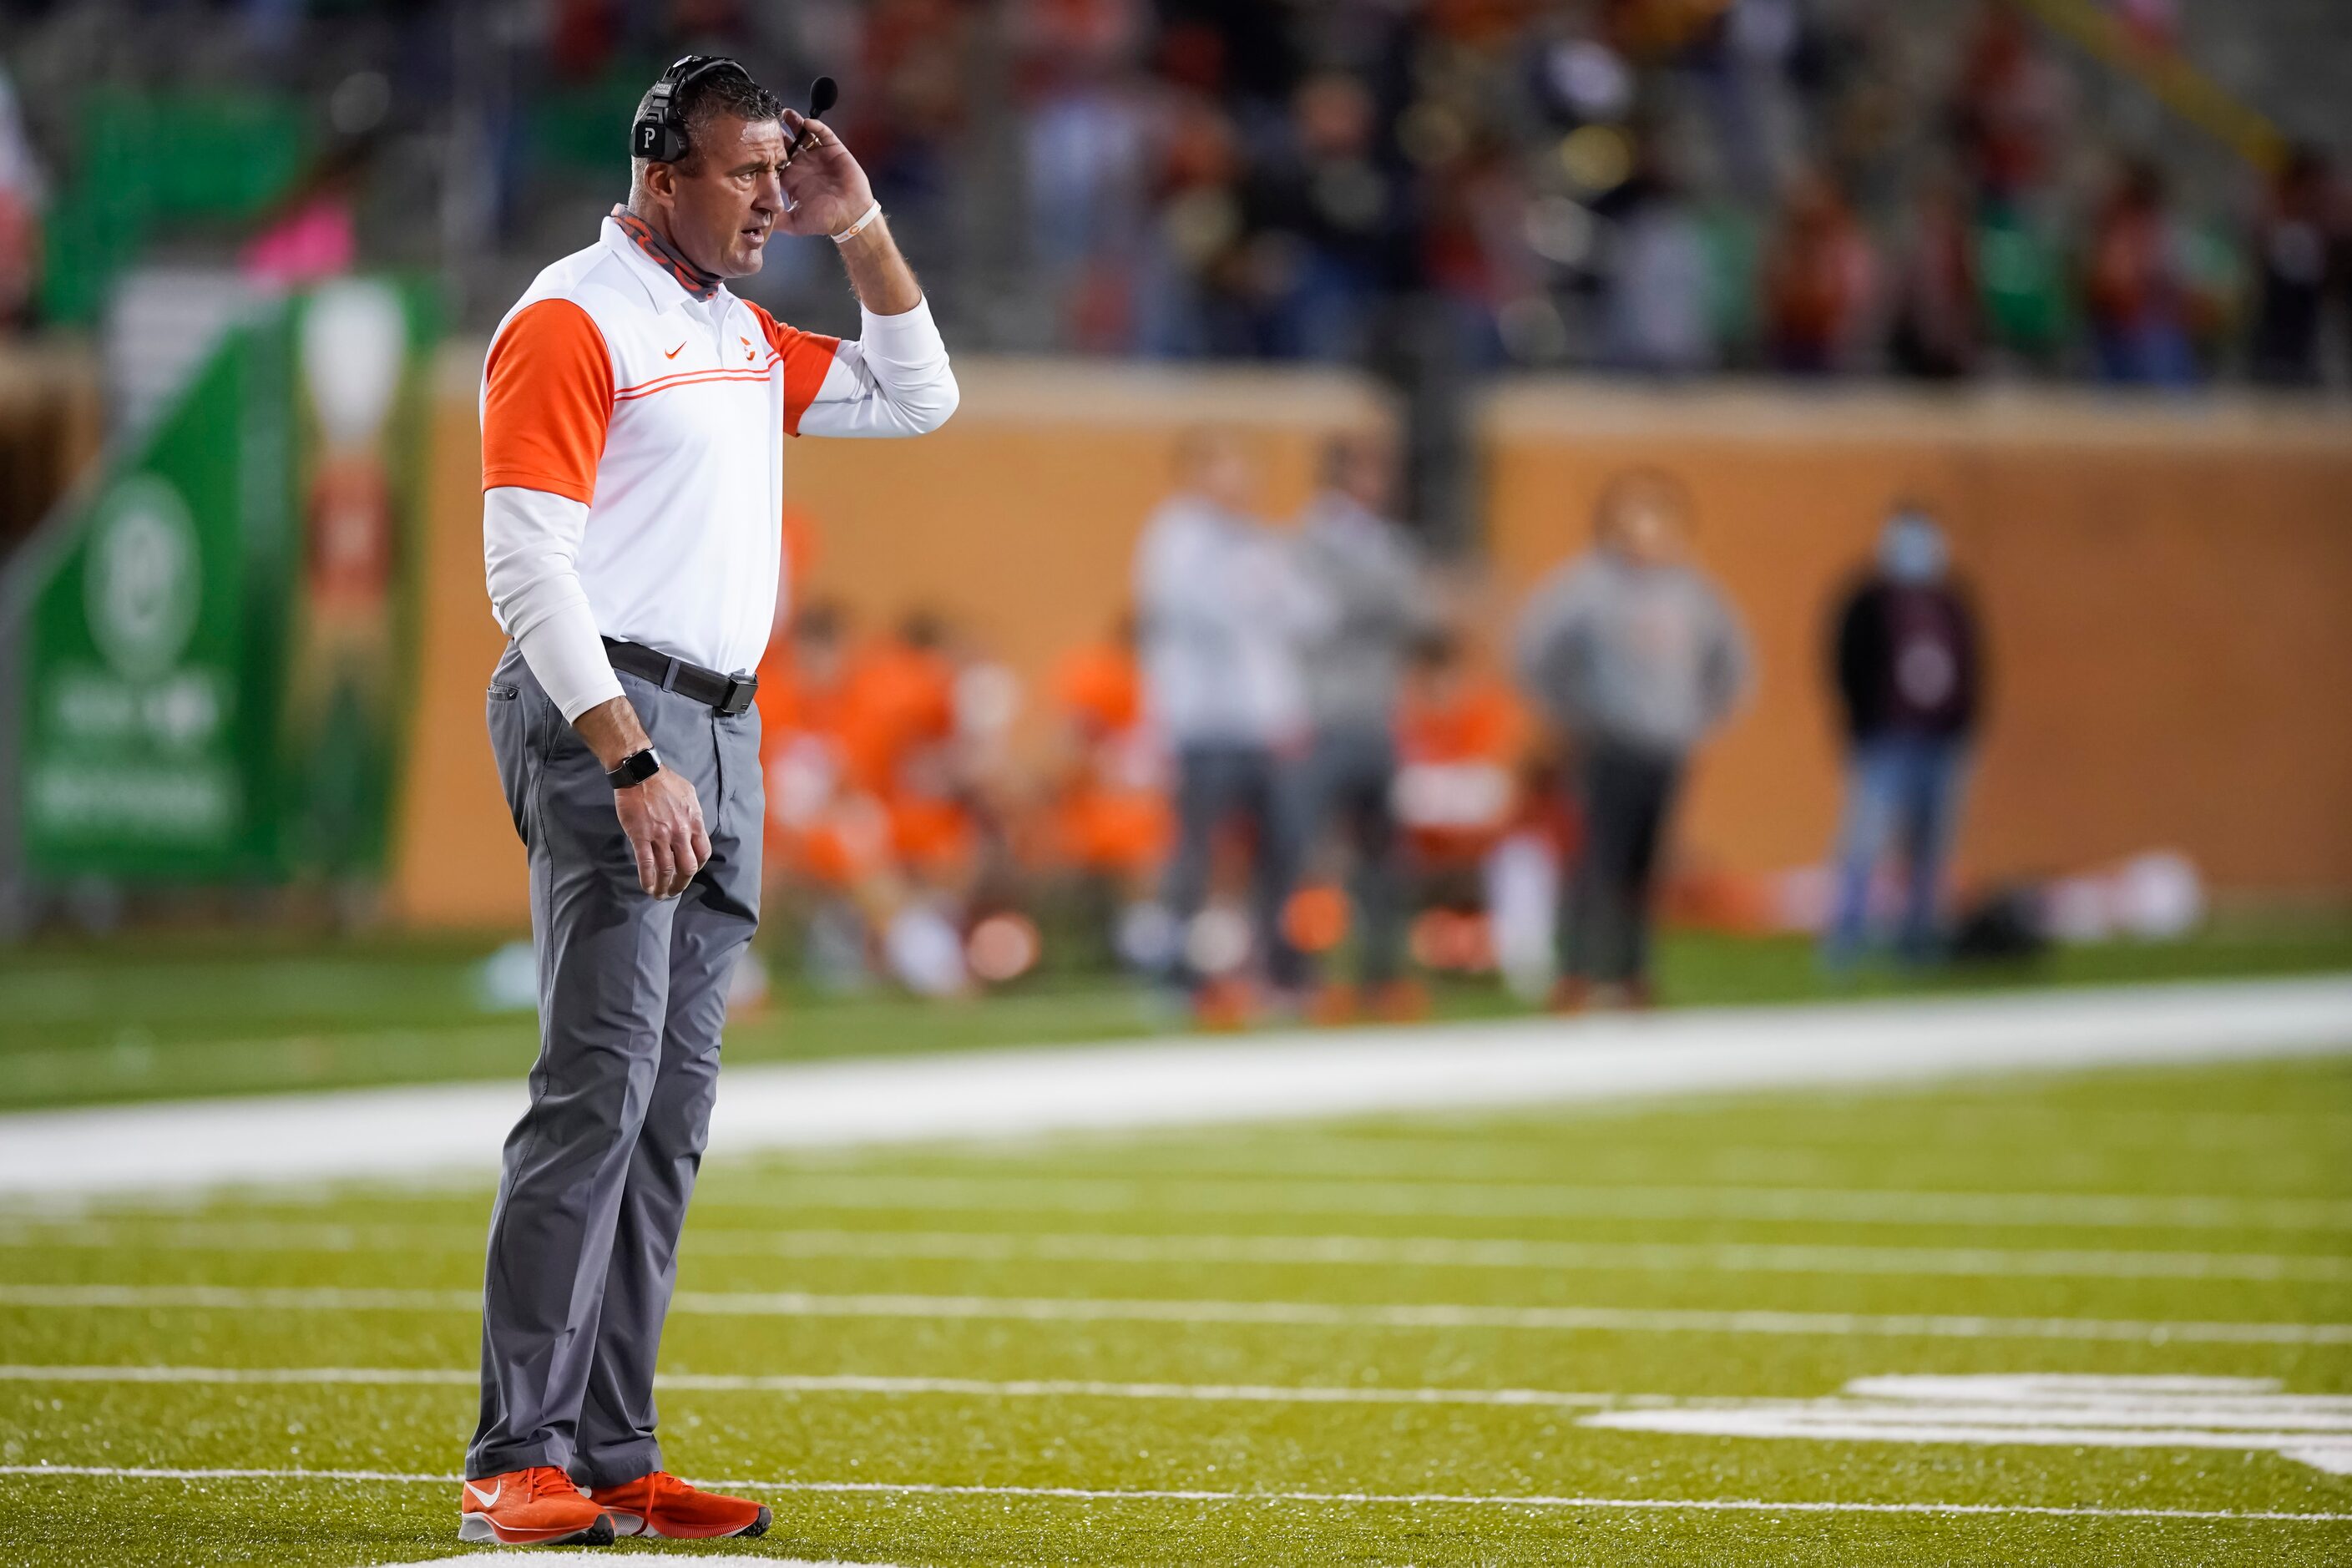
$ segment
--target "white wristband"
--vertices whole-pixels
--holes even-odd
[[[831,237],[836,245],[844,243],[858,235],[882,214],[881,205],[877,197],[866,211],[843,230],[833,234]]]

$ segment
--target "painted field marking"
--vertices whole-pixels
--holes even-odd
[[[820,1561],[767,1556],[755,1557],[737,1555],[697,1556],[691,1560],[700,1568],[895,1568],[892,1564],[855,1563],[834,1560]],[[548,1561],[546,1554],[540,1550],[462,1553],[462,1559],[467,1562],[520,1560]],[[447,1568],[447,1564],[461,1560],[458,1552],[440,1557],[381,1565],[377,1568]]]
[[[692,1559],[698,1568],[894,1568],[893,1564],[854,1563],[834,1560],[820,1561],[767,1556],[754,1557],[739,1555],[697,1556]],[[525,1550],[462,1554],[462,1560],[468,1562],[521,1560],[549,1561],[543,1551]],[[449,1563],[461,1560],[458,1552],[440,1557],[380,1565],[376,1568],[446,1568]]]
[[[1038,1487],[854,1481],[784,1481],[737,1478],[695,1482],[708,1488],[790,1494],[960,1497],[1096,1501],[1163,1501],[1253,1505],[1305,1504],[1602,1510],[2045,1517],[2307,1523],[2352,1522],[2352,1512],[2176,1509],[2056,1505],[1716,1499],[1633,1499],[1560,1495],[1515,1495]],[[271,1480],[456,1485],[460,1475],[360,1470],[160,1468],[0,1464],[0,1477],[180,1480]]]
[[[1305,1386],[1105,1382],[1087,1380],[993,1380],[844,1374],[826,1375],[666,1373],[656,1376],[656,1388],[679,1392],[848,1394],[890,1396],[940,1395],[988,1398],[1086,1398],[1141,1401],[1318,1405],[1382,1405],[1587,1409],[1675,1403],[1670,1396],[1528,1389]],[[480,1374],[470,1369],[246,1368],[159,1366],[0,1366],[0,1383],[341,1386],[477,1386]]]
[[[1793,1336],[2054,1340],[2145,1343],[2352,1344],[2352,1323],[2320,1323],[2029,1318],[1951,1314],[1869,1314],[1790,1311],[1255,1301],[680,1290],[672,1299],[673,1314],[758,1317],[1258,1324],[1275,1326],[1746,1334]],[[111,1308],[318,1311],[474,1311],[480,1302],[473,1291],[440,1289],[87,1285],[0,1285],[0,1306],[75,1310]]]
[[[1869,1225],[1945,1225],[2021,1227],[2352,1230],[2352,1200],[2140,1194],[1948,1192],[1791,1187],[1595,1185],[1426,1182],[1327,1182],[1277,1178],[1234,1180],[963,1174],[943,1176],[783,1174],[758,1183],[721,1173],[700,1202],[704,1210],[933,1210],[1104,1213],[1155,1211],[1233,1214],[1354,1214],[1468,1218],[1816,1221]]]
[[[1604,1412],[1580,1419],[1581,1426],[1688,1435],[1866,1442],[2225,1449],[2275,1453],[2334,1475],[2352,1475],[2352,1397],[2288,1394],[2275,1379],[1982,1374],[1872,1377],[1849,1383],[1841,1395],[1817,1400],[1767,1400]]]
[[[1920,1085],[1968,1075],[2337,1055],[2352,1045],[2352,977],[2344,976],[1679,1012],[1569,1021],[1542,1019],[1192,1038],[732,1068],[713,1116],[710,1152],[720,1158],[761,1151],[1306,1120],[1401,1111],[1422,1113],[1855,1085]],[[492,1169],[527,1091],[513,1082],[260,1096],[0,1116],[0,1192],[26,1196],[195,1190],[222,1184],[403,1177]]]
[[[683,1250],[690,1257],[1083,1262],[1143,1265],[1199,1262],[1298,1265],[1909,1276],[2018,1279],[2064,1278],[2336,1283],[2352,1282],[2352,1256],[2055,1248],[1919,1247],[1814,1245],[1622,1243],[1420,1237],[1071,1233],[1061,1232],[782,1230],[691,1226]],[[230,1222],[61,1220],[45,1224],[0,1220],[0,1247],[359,1252],[425,1249],[478,1254],[484,1241],[479,1226]]]

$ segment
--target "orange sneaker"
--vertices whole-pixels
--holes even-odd
[[[580,1491],[562,1469],[551,1467],[539,1467],[464,1481],[459,1535],[465,1541],[493,1541],[505,1544],[609,1544],[614,1538],[614,1521],[603,1507]]]
[[[675,1540],[758,1537],[769,1531],[772,1516],[770,1508],[752,1501],[700,1490],[666,1472],[658,1471],[618,1486],[593,1489],[588,1495],[594,1504],[609,1510],[618,1535]]]

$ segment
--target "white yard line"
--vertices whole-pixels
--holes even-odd
[[[2352,1230],[2352,1201],[2320,1198],[2268,1198],[2201,1194],[1884,1190],[1775,1186],[1500,1184],[1394,1180],[1350,1182],[1265,1178],[1141,1180],[1115,1175],[957,1173],[931,1175],[784,1172],[759,1177],[722,1175],[702,1195],[702,1211],[940,1211],[1007,1213],[1187,1213],[1233,1215],[1358,1215],[1381,1216],[1515,1219],[1734,1220],[1901,1226],[1936,1225],[2007,1227]]]
[[[1525,1107],[1531,1103],[1839,1085],[1920,1082],[1959,1075],[2334,1053],[2352,1047],[2352,977],[2138,987],[1903,1001],[1202,1038],[729,1069],[713,1125],[714,1152],[1413,1111]],[[0,1194],[68,1195],[260,1183],[394,1177],[491,1169],[524,1092],[516,1083],[341,1092],[24,1114],[0,1118]]]
[[[1129,1383],[1080,1380],[996,1380],[846,1374],[828,1375],[670,1373],[656,1377],[656,1387],[676,1392],[838,1394],[887,1396],[938,1395],[994,1399],[1076,1398],[1156,1402],[1473,1406],[1591,1410],[1675,1405],[1669,1396],[1532,1389],[1402,1388]],[[0,1383],[344,1386],[478,1385],[479,1373],[471,1369],[241,1368],[161,1366],[0,1366]]]
[[[954,1497],[1120,1502],[1134,1501],[1260,1505],[1285,1504],[1488,1508],[1533,1510],[1981,1516],[2331,1523],[2352,1521],[2352,1512],[2216,1510],[1927,1502],[1611,1498],[1584,1496],[1076,1488],[842,1481],[783,1481],[735,1478],[698,1482],[709,1488],[790,1494]],[[384,1471],[240,1468],[189,1468],[0,1464],[0,1477],[206,1480],[271,1480],[456,1485],[459,1475]]]
[[[1430,1304],[1362,1304],[1200,1300],[1145,1300],[680,1290],[673,1297],[672,1314],[790,1319],[859,1318],[1078,1322],[1232,1323],[1324,1328],[1507,1330],[1564,1332],[1702,1333],[1788,1336],[2051,1340],[2118,1342],[2352,1345],[2352,1323],[2115,1320],[2074,1317],[2019,1318],[1951,1314],[1894,1314]],[[479,1308],[476,1292],[446,1289],[0,1284],[0,1305],[58,1310],[181,1308],[240,1311],[473,1311]]]
[[[696,1555],[690,1560],[699,1568],[895,1568],[892,1564],[842,1562],[837,1560],[818,1561],[769,1556]],[[528,1548],[506,1552],[452,1553],[439,1557],[381,1565],[377,1568],[444,1568],[457,1561],[473,1562],[500,1560],[549,1562],[545,1550]]]
[[[2008,1279],[2089,1279],[2338,1283],[2352,1281],[2352,1258],[2326,1255],[2056,1248],[1931,1247],[1803,1245],[1569,1242],[1530,1239],[1326,1235],[1175,1235],[1004,1231],[772,1230],[697,1226],[689,1229],[683,1251],[690,1257],[1094,1263],[1146,1266],[1199,1262],[1286,1266],[1738,1273]],[[78,1219],[42,1222],[0,1220],[0,1248],[360,1252],[429,1250],[478,1254],[484,1243],[479,1226]]]

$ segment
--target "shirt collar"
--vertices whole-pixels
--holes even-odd
[[[639,243],[621,220],[627,209],[616,205],[602,224],[601,237],[607,248],[616,255],[645,290],[649,304],[660,313],[709,302],[720,309],[731,297],[723,281],[714,279],[710,295],[697,295],[658,256]]]

